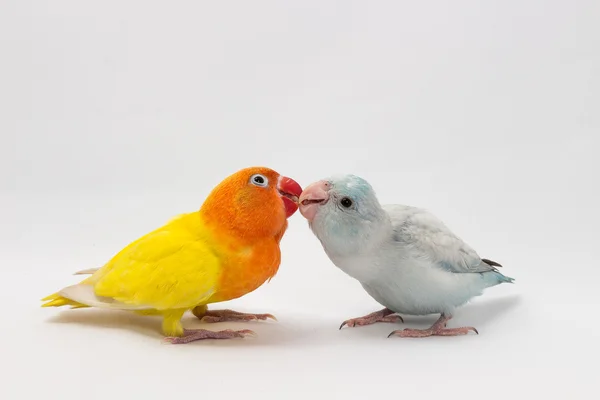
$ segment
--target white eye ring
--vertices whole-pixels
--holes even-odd
[[[267,177],[261,174],[253,174],[250,179],[250,183],[256,186],[263,187],[267,187],[269,182]]]

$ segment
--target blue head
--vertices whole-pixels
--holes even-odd
[[[381,237],[381,233],[389,224],[389,219],[386,212],[382,208],[371,185],[365,180],[352,174],[325,179],[314,183],[305,188],[300,198],[300,212],[309,222],[310,227],[321,242],[328,253],[351,254],[363,250]]]

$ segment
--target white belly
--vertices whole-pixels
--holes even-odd
[[[391,265],[376,264],[367,268],[371,271],[367,275],[359,274],[361,279],[355,276],[361,283],[364,288],[376,301],[395,312],[410,315],[425,315],[435,313],[444,313],[451,314],[455,308],[464,304],[472,298],[481,294],[486,285],[481,275],[476,273],[461,274],[448,272],[434,266],[425,261],[405,260],[400,260]],[[355,264],[352,272],[356,273],[357,266]]]

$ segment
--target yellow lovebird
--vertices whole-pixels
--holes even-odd
[[[205,322],[266,319],[271,314],[248,314],[227,310],[208,311],[207,304],[231,300],[253,291],[275,275],[279,267],[281,258],[279,243],[287,228],[287,219],[298,210],[297,202],[302,190],[298,183],[268,168],[254,167],[241,170],[227,178],[214,188],[198,211],[182,215],[128,245],[101,268],[78,272],[90,276],[78,284],[67,287],[43,299],[43,307],[70,306],[74,308],[93,307],[132,311],[143,315],[159,315],[163,316],[162,331],[170,343],[185,343],[206,339],[230,339],[254,333],[249,330],[231,331],[212,331],[203,329],[185,330],[180,322],[183,315],[188,309]]]

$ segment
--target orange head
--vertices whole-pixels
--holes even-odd
[[[213,189],[201,207],[200,212],[207,223],[232,232],[236,232],[239,237],[249,239],[257,237],[276,236],[282,233],[287,225],[286,219],[293,215],[298,209],[298,198],[303,191],[298,183],[268,168],[262,167],[251,167],[239,171],[228,177]]]

